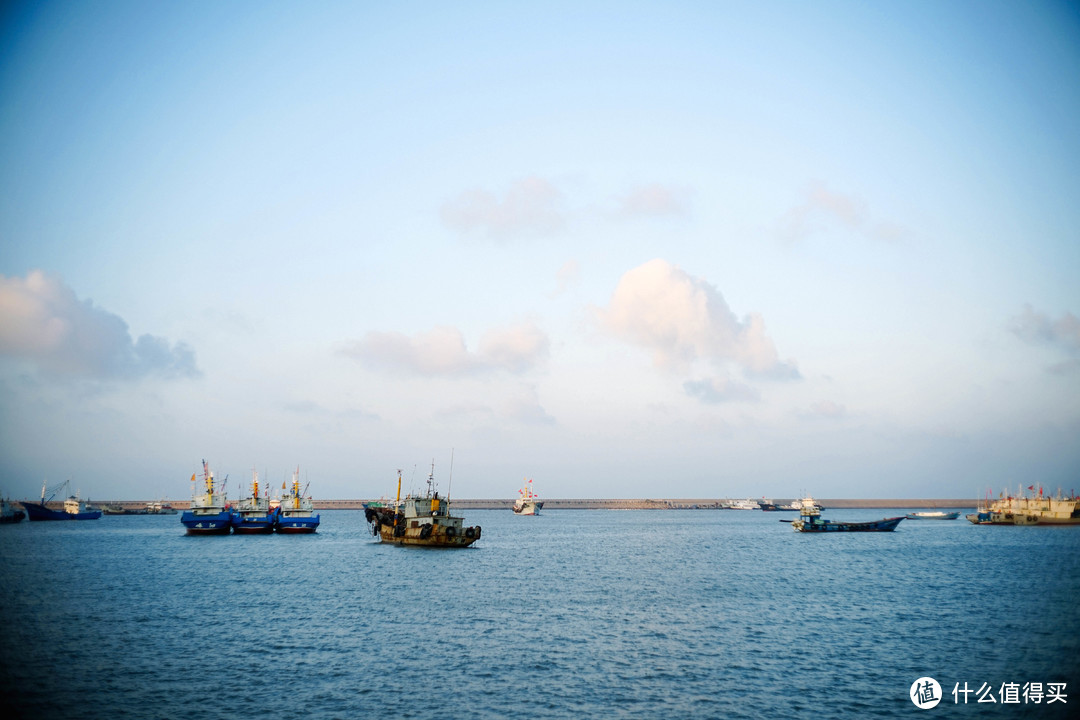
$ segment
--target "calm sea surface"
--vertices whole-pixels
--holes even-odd
[[[0,714],[9,718],[366,718],[505,718],[952,717],[1080,717],[1080,528],[976,527],[965,521],[904,521],[894,533],[802,535],[777,521],[791,514],[730,511],[553,511],[530,519],[504,511],[468,511],[466,523],[483,525],[483,538],[467,550],[424,550],[379,545],[358,511],[325,511],[315,536],[186,537],[177,516],[107,516],[95,521],[0,526]],[[1066,704],[1000,704],[1001,684],[1066,683]],[[922,675],[937,679],[945,697],[937,708],[922,711],[909,700],[910,685]],[[985,683],[1000,703],[953,702],[956,682],[975,692]],[[838,510],[823,513],[829,519],[874,519],[904,511]]]

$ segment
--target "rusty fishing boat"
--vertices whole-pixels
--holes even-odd
[[[428,477],[426,493],[422,495],[410,495],[401,500],[401,470],[398,471],[397,497],[393,504],[376,502],[364,504],[366,520],[371,524],[372,533],[384,543],[413,546],[445,548],[466,548],[480,538],[482,530],[480,526],[464,527],[464,519],[450,514],[449,496],[441,497],[435,487],[434,462]]]

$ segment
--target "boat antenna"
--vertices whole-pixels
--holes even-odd
[[[448,486],[445,500],[448,508],[449,508],[450,496],[450,491],[452,487],[452,474],[453,468],[454,450],[452,447]]]

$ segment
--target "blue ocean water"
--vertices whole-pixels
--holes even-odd
[[[226,718],[267,716],[317,718],[423,718],[462,715],[472,718],[847,717],[865,716],[1076,717],[1080,694],[1080,528],[978,527],[964,521],[904,521],[894,533],[803,535],[778,522],[788,514],[732,511],[551,511],[537,517],[519,517],[506,510],[466,512],[466,523],[483,525],[483,538],[465,551],[382,546],[370,535],[361,511],[324,511],[317,535],[186,537],[177,516],[106,516],[96,521],[0,526],[0,709],[4,718]],[[1065,684],[1065,703],[978,703],[976,692],[954,702],[955,684],[973,690],[1032,682]],[[924,675],[938,680],[945,698],[932,710],[919,710],[908,697],[911,684]],[[829,510],[827,519],[875,519],[904,511]]]

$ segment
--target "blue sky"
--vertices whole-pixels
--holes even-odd
[[[0,16],[0,488],[17,499],[66,478],[92,498],[184,498],[202,457],[236,490],[254,466],[276,481],[298,465],[316,497],[375,497],[392,491],[397,467],[419,486],[432,459],[444,483],[454,455],[454,495],[509,498],[527,475],[547,497],[721,497],[728,496],[967,497],[1018,485],[1080,488],[1080,12],[1065,3],[921,2],[226,3],[9,4]]]

